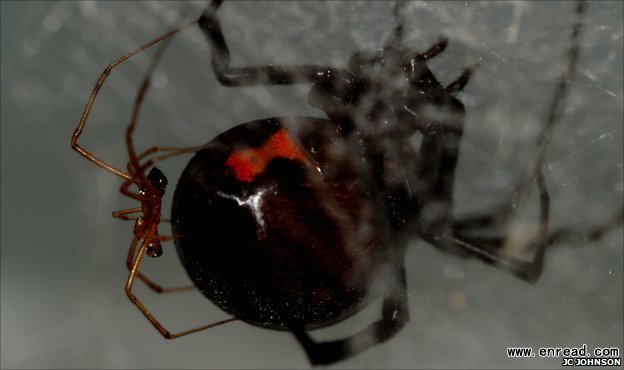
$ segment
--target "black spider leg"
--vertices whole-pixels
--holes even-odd
[[[538,138],[536,149],[537,156],[535,162],[524,169],[510,199],[504,202],[493,212],[472,216],[455,223],[455,229],[460,230],[473,230],[506,224],[513,215],[518,205],[524,201],[528,194],[531,181],[540,167],[544,165],[544,155],[549,145],[553,130],[559,122],[564,108],[564,103],[568,93],[570,84],[574,79],[579,51],[583,17],[586,11],[586,4],[583,0],[577,4],[577,18],[575,22],[571,39],[572,45],[568,53],[569,61],[567,70],[558,83],[555,98],[551,105],[547,121]]]
[[[380,279],[384,284],[385,295],[382,304],[381,318],[362,330],[342,339],[323,342],[317,342],[308,335],[304,328],[296,323],[290,325],[291,330],[306,352],[311,364],[328,364],[345,359],[393,337],[409,320],[406,275],[404,263],[407,235],[403,232],[396,232],[387,221],[391,218],[392,209],[386,206],[389,198],[389,193],[384,176],[384,157],[371,138],[363,138],[364,142],[365,157],[369,159],[371,172],[368,176],[364,175],[363,180],[372,191],[376,205],[375,209],[385,214],[382,223],[378,225],[380,237],[386,248],[387,260],[384,271]]]
[[[478,66],[477,64],[465,69],[459,77],[446,87],[440,86],[431,73],[428,78],[437,97],[435,105],[445,108],[444,117],[444,122],[434,121],[426,124],[418,123],[414,126],[409,126],[410,130],[417,129],[423,135],[418,157],[426,160],[417,161],[416,173],[419,185],[409,188],[415,195],[411,199],[415,200],[414,208],[419,209],[417,226],[416,230],[424,239],[436,241],[436,245],[446,250],[455,249],[451,240],[453,234],[452,227],[453,185],[455,181],[455,175],[459,154],[459,147],[463,133],[465,110],[462,103],[452,95],[463,89]],[[411,59],[412,64],[417,61],[426,61],[443,52],[449,41],[442,35],[437,42],[425,52],[414,55]],[[407,132],[396,131],[395,135],[411,134]],[[404,121],[409,122],[413,117],[403,117]]]
[[[574,231],[567,229],[560,229],[553,232],[549,231],[550,199],[542,169],[544,165],[544,154],[549,144],[553,129],[559,122],[570,83],[573,79],[580,46],[580,40],[584,15],[586,11],[586,5],[585,1],[580,1],[576,9],[577,16],[571,37],[572,45],[568,54],[569,58],[568,69],[559,82],[555,98],[551,106],[547,122],[537,142],[537,158],[535,164],[529,167],[525,172],[526,177],[532,176],[539,191],[540,219],[538,235],[532,243],[535,248],[535,253],[531,261],[524,260],[510,256],[501,255],[500,251],[508,241],[507,238],[474,236],[471,235],[474,231],[497,225],[507,225],[516,208],[517,204],[526,200],[530,181],[520,181],[512,200],[492,213],[477,216],[454,222],[453,227],[454,233],[453,242],[456,247],[486,262],[494,264],[499,267],[528,282],[535,282],[542,272],[543,262],[547,247],[556,243],[559,237],[575,235]],[[582,233],[588,235],[590,240],[598,240],[610,230],[621,225],[624,218],[624,210],[621,210],[606,222],[595,227],[590,228]],[[435,240],[430,241],[435,244]]]
[[[428,159],[420,164],[418,171],[418,179],[427,185],[417,193],[417,198],[421,208],[418,216],[419,234],[425,239],[444,250],[448,251],[454,248],[452,240],[453,234],[452,225],[453,203],[453,187],[459,154],[459,147],[463,131],[463,107],[460,102],[458,106],[451,106],[452,118],[441,124],[436,121],[433,125],[441,128],[431,133],[423,133],[422,143],[420,148],[419,157]]]
[[[404,34],[404,20],[402,16],[402,12],[404,5],[404,3],[398,0],[395,0],[392,10],[393,14],[394,22],[394,26],[391,34],[385,44],[385,48],[390,48],[399,49],[402,43]]]
[[[446,87],[447,92],[451,94],[462,91],[466,85],[469,81],[473,74],[480,65],[477,63],[467,68],[465,68],[461,75],[454,81]]]
[[[392,33],[386,42],[384,48],[394,49],[399,50],[403,50],[404,28],[404,19],[403,15],[405,6],[407,2],[399,0],[395,0],[393,8],[394,27]],[[427,51],[413,55],[410,59],[416,59],[422,61],[426,61],[434,57],[444,51],[448,44],[448,38],[445,36],[440,36],[437,42]],[[453,91],[458,91],[462,89],[465,83],[461,87]]]
[[[223,0],[212,0],[199,19],[198,23],[206,38],[212,53],[212,67],[220,83],[227,86],[243,86],[267,84],[289,85],[290,84],[323,82],[338,78],[352,78],[348,71],[327,66],[302,65],[292,66],[281,66],[277,65],[246,67],[231,67],[230,52],[221,30],[220,22],[217,17],[217,11]]]
[[[452,246],[460,250],[478,258],[487,263],[492,264],[499,268],[509,272],[513,275],[523,280],[530,282],[535,282],[541,274],[547,246],[550,244],[550,237],[548,228],[549,222],[550,199],[542,170],[540,168],[536,174],[536,181],[539,192],[540,204],[540,225],[537,237],[534,243],[537,247],[532,261],[525,261],[512,256],[501,255],[500,251],[507,241],[506,238],[494,237],[492,238],[471,236],[454,229],[452,239],[450,242]],[[425,237],[429,242],[437,246],[445,248],[449,248],[448,239],[441,240]]]
[[[452,248],[451,238],[453,234],[451,225],[453,198],[453,186],[459,154],[459,147],[463,131],[465,110],[461,102],[453,96],[453,93],[460,91],[465,87],[478,65],[477,64],[465,69],[459,77],[446,87],[440,86],[431,73],[427,78],[432,84],[431,89],[436,92],[432,94],[437,96],[435,105],[445,108],[444,122],[433,121],[419,128],[423,138],[418,157],[428,159],[419,162],[417,179],[426,186],[418,188],[416,197],[421,208],[419,216],[419,233],[426,239],[436,240],[438,246],[446,245],[445,249]],[[442,35],[437,42],[425,52],[417,54],[411,58],[412,62],[428,60],[443,52],[449,41]]]
[[[425,184],[430,185],[421,191],[419,195],[419,203],[424,206],[420,216],[421,233],[437,241],[438,246],[446,245],[445,249],[453,248],[449,238],[453,235],[452,224],[453,187],[459,154],[459,147],[463,133],[465,110],[462,104],[451,94],[462,91],[479,64],[476,64],[465,69],[459,77],[445,88],[449,98],[443,105],[448,108],[447,119],[443,122],[435,122],[430,126],[435,128],[430,132],[422,130],[423,138],[420,150],[419,157],[428,159],[419,163],[418,178]],[[443,51],[447,44],[446,38],[441,37],[439,41],[426,52],[416,57],[424,60],[429,59]]]
[[[393,267],[389,273],[386,283],[386,289],[387,293],[382,304],[382,317],[364,329],[343,339],[323,342],[317,342],[310,337],[301,326],[293,326],[291,330],[304,349],[311,363],[315,365],[328,364],[342,360],[361,352],[393,337],[409,320],[406,277],[402,254],[398,253],[394,258]]]
[[[534,282],[540,275],[547,246],[551,240],[548,232],[550,200],[541,168],[536,175],[536,180],[540,195],[540,226],[536,243],[537,247],[533,260],[529,262],[508,256],[500,255],[500,251],[506,242],[505,238],[474,237],[454,229],[450,221],[452,217],[452,187],[458,155],[458,146],[461,133],[455,132],[447,132],[445,137],[439,137],[437,142],[432,141],[429,150],[441,150],[438,172],[432,187],[428,193],[427,207],[433,207],[438,212],[432,222],[426,223],[421,231],[421,237],[442,250],[450,252],[460,251],[476,257],[487,263],[495,265],[526,281]]]

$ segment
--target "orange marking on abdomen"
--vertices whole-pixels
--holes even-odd
[[[274,158],[283,158],[296,160],[300,160],[308,165],[309,162],[305,155],[299,149],[299,148],[284,129],[281,129],[276,132],[260,147],[233,151],[224,164],[232,169],[237,179],[242,182],[251,182],[255,176],[263,172],[267,164]]]

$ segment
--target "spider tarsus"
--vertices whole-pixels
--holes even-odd
[[[446,87],[447,91],[452,94],[463,90],[469,81],[473,74],[478,68],[481,64],[477,62],[471,66],[463,70],[462,74],[454,81]]]
[[[416,58],[422,61],[426,61],[438,55],[444,51],[448,45],[449,39],[444,35],[440,35],[437,42],[429,49],[423,53],[417,54]]]

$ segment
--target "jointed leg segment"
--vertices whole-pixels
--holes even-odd
[[[230,52],[221,30],[221,26],[216,14],[222,2],[221,0],[211,2],[197,22],[204,33],[211,50],[212,66],[215,73],[221,84],[228,86],[268,85],[272,84],[287,85],[301,83],[313,83],[326,81],[351,75],[348,71],[328,66],[298,65],[300,66],[267,66],[234,68],[230,66]]]
[[[575,75],[577,58],[579,53],[583,18],[586,11],[585,1],[580,1],[576,9],[577,16],[571,38],[571,46],[568,53],[569,61],[567,70],[559,81],[547,121],[537,141],[537,157],[534,163],[525,169],[510,199],[499,206],[493,212],[481,214],[457,221],[452,223],[453,241],[455,247],[479,258],[486,262],[495,264],[522,279],[531,282],[536,281],[540,276],[547,247],[554,245],[564,238],[576,235],[584,235],[591,240],[598,240],[613,228],[621,227],[624,222],[624,207],[617,212],[605,222],[592,227],[575,230],[564,228],[549,232],[550,199],[542,169],[544,165],[544,156],[554,129],[559,122],[563,109],[564,102],[569,90],[569,86]],[[535,181],[539,194],[540,210],[539,229],[534,239],[528,243],[526,247],[533,246],[535,251],[531,261],[526,261],[513,257],[506,256],[501,252],[505,245],[510,242],[507,238],[497,237],[481,237],[473,235],[495,227],[507,229],[516,208],[527,199],[531,180]]]
[[[91,94],[79,121],[78,125],[71,137],[71,147],[80,154],[98,166],[126,180],[132,181],[132,177],[127,173],[100,159],[88,151],[78,144],[78,140],[84,128],[96,98],[102,86],[114,68],[136,54],[164,40],[169,38],[178,32],[196,23],[196,20],[181,27],[172,30],[141,46],[110,63],[101,74]]]
[[[329,364],[352,356],[393,337],[409,320],[409,314],[407,298],[407,289],[404,265],[397,270],[393,271],[392,279],[386,286],[387,294],[383,302],[381,319],[354,335],[338,340],[322,342],[316,342],[299,326],[293,326],[291,330],[306,352],[311,364]]]
[[[139,271],[136,272],[136,277],[148,286],[152,290],[157,293],[169,293],[187,291],[194,290],[196,286],[192,285],[177,287],[163,287],[155,282]],[[135,258],[136,250],[139,240],[135,235],[129,249],[126,261],[126,265],[129,271],[131,271]]]
[[[147,243],[143,241],[134,260],[131,264],[130,273],[125,286],[126,293],[129,298],[143,314],[154,327],[167,339],[172,339],[221,325],[227,323],[238,320],[237,318],[232,318],[215,322],[191,329],[173,333],[171,333],[161,325],[138,298],[134,294],[132,290],[134,282],[137,276],[139,276],[138,268],[147,250]],[[136,247],[138,240],[135,238],[130,249],[131,253]]]

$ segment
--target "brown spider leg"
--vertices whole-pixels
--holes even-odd
[[[156,163],[162,160],[170,158],[181,154],[193,152],[200,150],[204,146],[186,147],[160,147],[154,146],[141,153],[137,158],[140,160],[149,155],[161,151],[172,151],[172,152],[149,160],[139,166],[138,171],[133,167],[132,162],[127,162],[128,173],[135,177],[135,172],[142,172]],[[135,183],[132,179],[125,180],[120,187],[120,191],[122,194],[139,201],[145,200],[142,196],[129,190],[130,186]],[[113,217],[117,217],[114,214]]]
[[[142,83],[136,96],[131,118],[126,130],[125,138],[128,154],[130,158],[127,164],[128,172],[132,177],[133,181],[125,181],[121,186],[120,191],[127,196],[137,199],[143,203],[146,201],[143,196],[134,193],[128,190],[129,186],[133,183],[146,187],[152,187],[144,172],[146,167],[152,166],[155,160],[149,160],[147,164],[140,165],[139,161],[149,155],[160,151],[174,150],[173,152],[161,157],[165,159],[189,150],[194,150],[196,147],[186,148],[164,147],[151,147],[144,151],[138,155],[134,148],[132,137],[138,121],[138,115],[149,86],[150,78],[163,55],[169,40],[166,40],[157,50],[143,79]],[[153,235],[141,235],[135,233],[128,255],[126,265],[130,269],[138,240],[143,240],[142,246],[147,248],[147,241],[157,239],[160,241],[165,241],[173,239],[172,237]],[[139,271],[134,271],[134,276],[136,276],[157,293],[174,292],[192,289],[195,286],[190,286],[171,288],[164,288],[154,282]],[[141,260],[143,251],[139,250],[136,260]],[[155,323],[150,319],[153,325]]]
[[[135,235],[140,239],[147,239],[163,241],[168,241],[180,239],[186,237],[187,237],[191,234],[180,235],[180,234],[174,236],[172,235],[157,235],[141,234],[137,234],[139,235]]]
[[[139,182],[143,186],[152,186],[141,168],[138,157],[135,150],[132,137],[138,121],[138,116],[150,83],[150,77],[157,64],[164,52],[166,44],[164,44],[157,50],[157,54],[153,58],[147,73],[145,75],[136,97],[132,113],[130,122],[127,127],[125,135],[125,140],[129,158],[128,167],[138,178]]]
[[[141,160],[150,155],[154,154],[158,152],[162,152],[169,151],[170,153],[165,154],[151,158],[143,163],[139,167],[139,171],[143,172],[147,169],[153,166],[157,163],[163,160],[179,155],[189,153],[193,153],[198,151],[205,147],[203,144],[202,146],[184,147],[163,147],[155,146],[150,148],[137,156],[137,160]],[[129,162],[127,163],[129,170],[131,169],[133,163]]]
[[[133,182],[134,177],[131,177],[131,178],[123,182],[121,186],[120,187],[120,193],[131,198],[139,201],[140,202],[144,201],[144,198],[140,195],[129,190],[129,187],[133,184],[135,184],[134,180]]]
[[[151,289],[155,292],[160,294],[193,290],[195,289],[195,285],[176,287],[163,287],[155,282],[144,274],[137,270],[137,277]],[[126,265],[129,271],[132,269],[133,262],[135,258],[136,249],[139,239],[135,236],[132,241],[129,249],[126,261]]]
[[[205,36],[212,53],[212,66],[217,78],[222,85],[229,86],[243,86],[263,84],[277,84],[286,85],[302,83],[312,83],[329,81],[331,79],[348,79],[352,77],[349,71],[328,66],[299,65],[295,66],[267,66],[234,68],[230,66],[230,52],[221,30],[220,23],[216,15],[217,11],[223,0],[212,0],[197,21]]]
[[[133,175],[135,184],[143,188],[154,188],[141,168],[139,161],[141,159],[137,155],[133,143],[133,134],[138,121],[138,117],[142,104],[150,83],[151,76],[159,63],[167,48],[170,41],[170,37],[174,35],[181,30],[197,23],[197,21],[192,21],[180,27],[175,27],[164,35],[150,42],[137,50],[136,52],[143,50],[161,41],[164,41],[156,50],[152,58],[148,69],[144,75],[143,80],[135,98],[135,102],[130,121],[126,129],[125,135],[125,139],[129,160],[127,164],[128,172]],[[152,147],[143,153],[148,153],[155,147]],[[126,185],[123,192],[127,189],[128,185]]]
[[[139,217],[131,214],[142,212],[142,207],[136,207],[134,208],[120,210],[112,212],[112,217],[124,220],[135,220]]]
[[[193,151],[196,147],[183,148],[167,147],[150,147],[138,156],[135,150],[132,137],[138,121],[138,116],[145,96],[149,87],[151,76],[162,57],[168,45],[170,39],[166,39],[164,43],[160,45],[152,59],[147,71],[144,76],[142,83],[136,96],[131,118],[126,130],[125,138],[128,154],[130,159],[127,165],[130,173],[134,173],[139,179],[139,183],[144,185],[151,186],[143,170],[150,165],[140,165],[139,161],[146,156],[161,150],[165,151],[172,150],[174,151],[168,155],[162,156],[162,160],[183,153]],[[196,21],[189,24],[193,25]]]
[[[569,59],[568,68],[558,81],[555,97],[551,105],[546,124],[539,136],[536,145],[537,154],[535,163],[526,167],[519,178],[514,191],[510,198],[497,207],[492,213],[480,214],[468,217],[463,220],[454,223],[454,229],[474,230],[492,226],[505,225],[513,215],[518,204],[523,203],[527,197],[530,181],[525,180],[536,176],[537,171],[543,166],[545,153],[549,145],[555,127],[559,123],[571,82],[574,80],[581,39],[583,21],[587,6],[584,1],[579,1],[576,10],[577,17],[574,24],[571,39],[571,46],[568,52]]]
[[[157,162],[164,159],[172,157],[176,155],[195,152],[204,148],[204,144],[200,146],[186,147],[162,146],[153,146],[145,150],[137,156],[137,159],[142,160],[148,156],[158,152],[170,151],[172,155],[168,155],[155,161]],[[140,166],[144,168],[149,167],[144,164],[144,165]]]
[[[110,63],[101,74],[89,98],[78,124],[71,137],[71,147],[80,154],[98,166],[128,181],[134,181],[131,175],[100,159],[82,147],[77,142],[85,126],[95,100],[102,86],[114,68],[131,57],[155,44],[172,36],[181,30],[190,26],[196,23],[196,20],[181,27],[172,30],[141,46]]]
[[[160,151],[172,151],[174,152],[158,157],[154,158],[141,165],[140,164],[139,172],[143,172],[147,168],[152,166],[156,163],[160,161],[177,155],[196,151],[202,148],[203,146],[190,147],[186,148],[178,147],[158,147],[154,146],[143,152],[136,158],[141,159],[150,154]],[[120,192],[125,195],[136,200],[143,201],[143,197],[140,195],[129,190],[129,188],[134,182],[130,180],[126,180],[120,187]],[[113,217],[127,220],[136,218],[119,217],[119,215],[128,213],[128,211],[120,214],[119,211],[113,213]],[[130,161],[127,165],[129,173],[133,175],[135,170]],[[139,212],[143,209],[140,207],[131,209]]]
[[[132,290],[135,279],[138,275],[138,268],[147,250],[147,240],[142,241],[142,242],[136,257],[130,269],[130,273],[125,286],[125,292],[131,301],[143,314],[154,327],[167,339],[174,339],[189,334],[204,330],[237,320],[239,318],[232,318],[215,322],[187,330],[182,331],[175,333],[171,333],[160,324],[138,298],[132,292]]]

